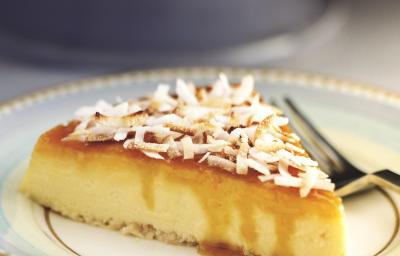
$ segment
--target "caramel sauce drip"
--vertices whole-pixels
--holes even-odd
[[[243,256],[245,255],[242,250],[238,249],[233,249],[229,246],[225,244],[211,244],[203,243],[205,244],[201,244],[198,248],[198,252],[203,256]]]
[[[228,240],[226,232],[231,225],[231,213],[230,209],[232,208],[230,201],[220,201],[221,197],[213,191],[213,192],[214,196],[210,197],[210,194],[204,192],[204,188],[197,186],[193,191],[199,200],[203,210],[207,217],[208,228],[205,241],[218,241],[224,243]]]
[[[245,197],[244,200],[238,201],[241,202],[237,205],[237,209],[239,209],[240,213],[240,217],[241,223],[240,230],[242,237],[243,240],[247,243],[250,248],[255,247],[258,237],[257,233],[256,232],[256,225],[254,219],[254,207]]]
[[[277,255],[291,255],[293,254],[290,249],[291,241],[291,234],[292,234],[294,230],[295,218],[287,218],[287,216],[283,216],[276,214],[275,215],[275,232],[277,236],[277,240],[274,251]]]
[[[197,198],[206,216],[208,225],[204,241],[200,241],[199,252],[205,256],[244,256],[242,249],[230,246],[227,230],[231,227],[233,210],[238,210],[240,218],[240,235],[246,246],[250,250],[256,246],[259,239],[254,216],[256,208],[271,214],[275,221],[275,230],[277,241],[273,250],[276,255],[291,255],[290,246],[290,236],[293,232],[296,217],[301,216],[311,207],[317,208],[319,214],[330,216],[338,212],[331,211],[332,207],[337,208],[341,201],[329,192],[312,190],[307,199],[298,200],[298,189],[280,187],[270,183],[260,183],[255,172],[244,176],[230,173],[221,169],[210,167],[205,164],[199,164],[195,161],[171,160],[156,160],[147,157],[137,150],[124,150],[121,144],[109,142],[84,144],[80,142],[62,142],[61,139],[74,130],[75,124],[67,126],[59,126],[40,137],[43,144],[50,143],[63,144],[62,148],[69,147],[73,148],[80,152],[96,151],[117,154],[133,158],[140,163],[145,171],[141,172],[142,185],[142,195],[149,209],[153,210],[155,206],[154,189],[155,178],[162,173],[171,183],[189,187]],[[161,173],[159,163],[164,163]],[[284,209],[283,213],[275,209]]]
[[[154,195],[154,184],[156,173],[153,168],[147,168],[146,171],[146,175],[140,175],[142,187],[141,188],[143,198],[147,206],[150,210],[154,209],[155,200]]]

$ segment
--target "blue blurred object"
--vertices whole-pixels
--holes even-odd
[[[226,64],[232,61],[233,52],[242,47],[290,33],[302,31],[320,19],[327,11],[334,1],[326,0],[228,0],[206,1],[174,0],[163,1],[149,0],[121,0],[117,1],[97,0],[65,1],[41,0],[35,1],[3,0],[0,9],[0,54],[47,63],[87,63],[97,65],[126,65],[142,67],[158,65],[185,64]]]

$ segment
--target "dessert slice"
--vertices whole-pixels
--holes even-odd
[[[83,107],[76,112],[77,120],[55,127],[41,136],[36,144],[29,167],[21,185],[21,191],[37,202],[69,218],[118,230],[125,234],[172,243],[198,246],[200,253],[206,255],[345,255],[343,213],[342,201],[333,194],[334,185],[302,148],[299,138],[288,129],[288,120],[279,110],[264,102],[254,88],[253,78],[249,76],[243,78],[240,84],[230,85],[225,75],[221,74],[216,82],[206,87],[197,87],[178,78],[175,95],[169,95],[169,85],[160,85],[152,95],[141,99],[123,102],[113,105],[100,100],[94,107]]]

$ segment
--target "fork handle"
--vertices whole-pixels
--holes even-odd
[[[398,174],[392,171],[386,169],[386,170],[379,171],[372,174],[368,175],[370,178],[370,182],[381,187],[390,189],[398,193],[400,193],[400,174]]]

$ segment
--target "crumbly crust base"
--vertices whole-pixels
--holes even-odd
[[[93,217],[83,215],[79,214],[71,213],[65,210],[60,210],[46,204],[40,203],[45,207],[50,209],[51,211],[78,222],[85,223],[90,225],[117,231],[124,235],[131,236],[143,239],[152,240],[157,240],[166,243],[174,245],[178,245],[195,247],[199,246],[199,241],[193,236],[183,237],[174,232],[167,232],[157,229],[151,224],[146,224],[135,222],[129,222],[117,221],[111,218],[107,220],[100,220]],[[246,250],[242,252],[244,256],[260,256]],[[38,200],[32,199],[36,201]]]
[[[174,232],[167,232],[156,229],[153,225],[134,222],[129,222],[117,221],[111,218],[107,220],[101,220],[88,216],[72,214],[64,211],[59,211],[55,210],[51,207],[47,207],[54,212],[68,218],[79,222],[84,223],[95,226],[110,229],[116,231],[118,231],[124,235],[133,236],[139,238],[151,240],[156,240],[175,245],[196,246],[200,243],[196,240],[193,236],[185,237],[180,236]]]

